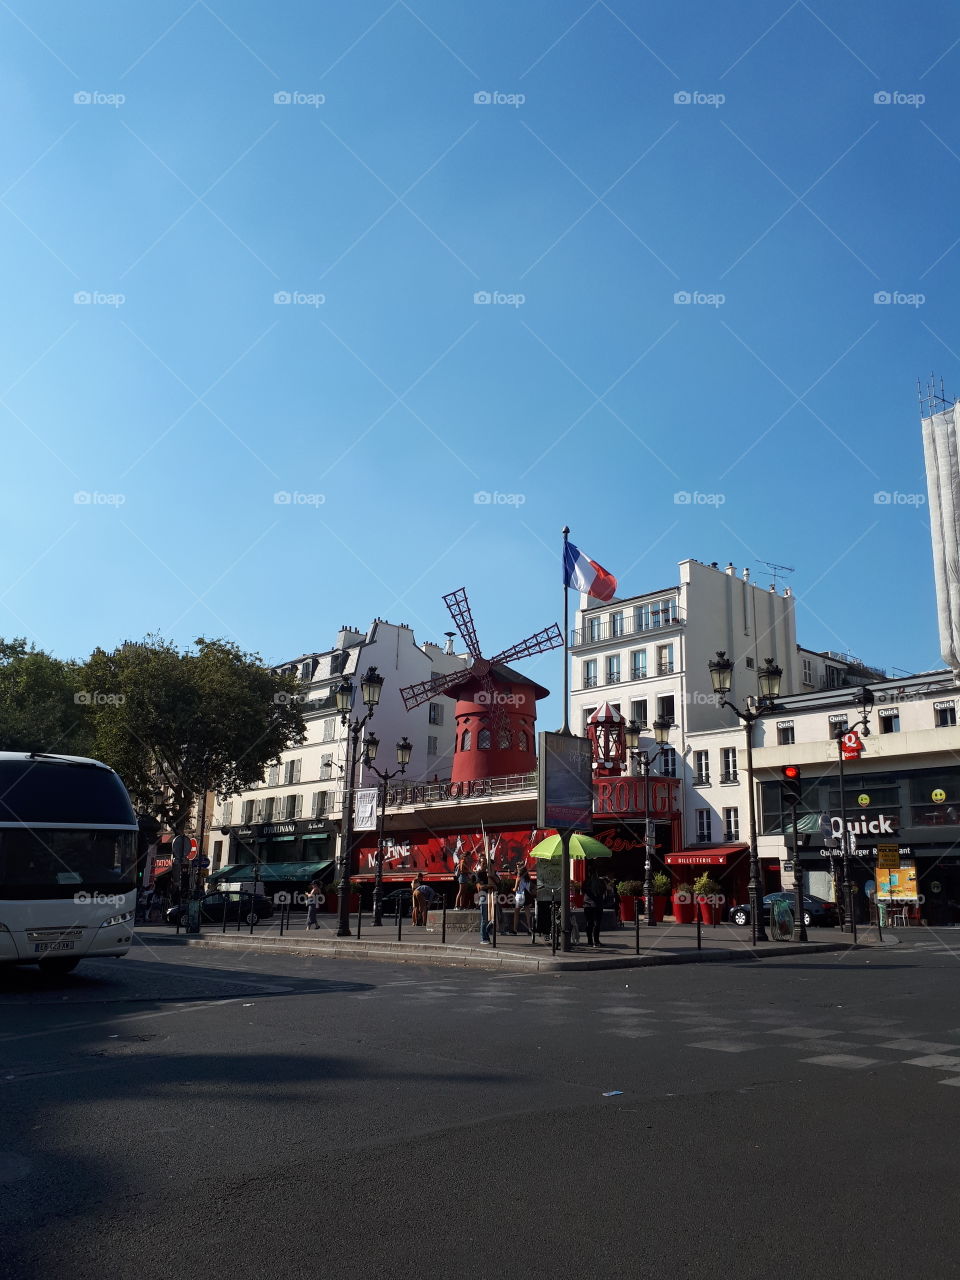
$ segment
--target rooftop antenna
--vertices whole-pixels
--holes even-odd
[[[952,410],[954,401],[945,396],[944,381],[942,375],[939,380],[939,389],[935,375],[932,371],[927,380],[926,386],[922,387],[919,378],[917,382],[918,397],[922,419],[929,418],[937,414]]]
[[[772,570],[773,581],[771,585],[772,589],[777,590],[778,586],[778,577],[795,572],[793,567],[760,560],[760,563],[764,564]]]

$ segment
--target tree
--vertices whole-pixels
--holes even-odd
[[[92,741],[92,724],[88,713],[88,695],[82,683],[82,669],[78,664],[60,660],[28,643],[24,637],[15,637],[10,641],[0,638],[0,750],[89,755]]]
[[[91,708],[94,725],[94,755],[118,770],[139,808],[182,832],[196,801],[210,790],[226,796],[260,781],[267,766],[278,761],[282,751],[305,741],[304,723],[296,695],[296,677],[278,675],[264,666],[259,655],[244,652],[230,641],[199,638],[193,648],[181,652],[172,642],[150,636],[143,642],[126,642],[110,653],[98,648],[84,667],[84,681],[98,695]]]

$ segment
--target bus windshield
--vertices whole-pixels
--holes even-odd
[[[91,826],[114,825],[135,827],[137,820],[123,783],[114,771],[99,765],[35,758],[0,759],[0,822],[86,824]]]
[[[136,885],[137,832],[46,828],[0,828],[0,899],[12,900],[73,898],[80,891],[119,894],[131,892]]]

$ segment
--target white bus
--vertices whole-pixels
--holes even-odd
[[[131,945],[137,882],[138,823],[129,796],[118,774],[99,761],[71,756],[0,752],[0,964],[39,964],[41,970],[54,974],[69,973],[83,957],[123,956]]]

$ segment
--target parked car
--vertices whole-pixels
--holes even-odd
[[[804,924],[808,926],[836,926],[839,922],[838,912],[834,903],[809,895],[804,895]],[[792,912],[794,905],[794,894],[790,891],[780,891],[766,895],[763,899],[763,922],[766,926],[769,922],[771,905],[774,900],[785,900]],[[732,905],[728,913],[729,920],[738,925],[748,925],[751,917],[749,904]]]
[[[273,902],[261,895],[252,895],[247,892],[235,893],[213,892],[204,896],[200,901],[200,922],[223,923],[224,919],[235,922],[239,919],[248,924],[256,924],[259,919],[266,919],[274,914]],[[186,923],[188,904],[184,902],[169,909],[166,914],[167,922],[174,925]]]
[[[409,888],[401,887],[384,895],[382,899],[382,908],[384,916],[396,917],[398,902],[401,909],[401,916],[406,917],[411,916],[412,904],[412,892]]]

